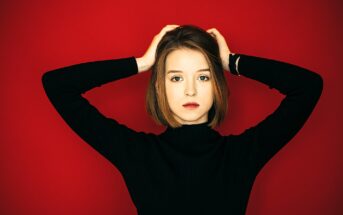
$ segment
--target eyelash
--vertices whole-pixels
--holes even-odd
[[[206,80],[202,80],[202,81],[206,82],[204,81],[209,81],[210,79],[210,77],[205,75],[201,75],[200,77],[205,77],[208,79]],[[172,76],[170,80],[173,82],[177,82],[179,81],[174,81],[172,80],[176,77],[181,77],[179,76],[173,76],[173,78]]]

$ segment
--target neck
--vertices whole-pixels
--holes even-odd
[[[167,143],[172,145],[179,146],[183,148],[188,147],[195,148],[199,146],[199,147],[203,145],[212,145],[210,144],[216,142],[216,140],[220,135],[217,131],[213,130],[208,124],[208,122],[202,122],[204,123],[192,124],[184,124],[180,127],[175,128],[169,127],[160,135]]]

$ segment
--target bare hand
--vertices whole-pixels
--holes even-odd
[[[219,47],[220,55],[223,66],[224,69],[228,71],[229,71],[229,55],[231,52],[225,40],[225,39],[221,33],[215,28],[212,28],[207,30],[207,32],[211,34],[217,41]]]
[[[148,70],[152,67],[155,62],[155,57],[157,46],[161,39],[165,34],[167,32],[179,26],[180,25],[166,25],[166,26],[162,28],[162,30],[156,35],[154,37],[149,47],[145,53],[141,58],[137,58],[137,61],[139,72],[147,71]]]

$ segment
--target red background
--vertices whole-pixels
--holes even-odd
[[[247,210],[248,215],[331,214],[343,214],[343,170],[342,111],[342,57],[343,19],[341,1],[277,1],[273,0],[253,1],[187,1],[183,0],[165,1],[69,1],[65,0],[55,1],[38,0],[18,1],[0,1],[1,32],[0,83],[1,102],[0,147],[0,214],[12,215],[31,214],[137,214],[121,174],[116,168],[77,136],[64,122],[49,102],[42,88],[41,77],[45,71],[82,62],[131,56],[141,57],[154,37],[166,24],[194,24],[205,29],[215,27],[224,35],[232,52],[271,58],[299,65],[321,74],[324,80],[323,94],[311,116],[302,129],[263,169],[256,179],[250,198]],[[144,110],[144,98],[150,71],[88,91],[85,95],[99,110],[138,131],[160,133],[165,128],[155,125]],[[229,115],[224,123],[217,130],[223,134],[238,133],[262,120],[278,106],[284,96],[262,84],[244,77],[235,77],[227,75],[231,96],[229,100]]]

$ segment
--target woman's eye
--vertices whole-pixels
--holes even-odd
[[[175,76],[171,78],[171,81],[176,80],[173,82],[177,81],[176,82],[180,80],[182,78],[178,76]]]
[[[202,75],[201,77],[200,75],[200,80],[204,81],[208,81],[210,78],[208,76]]]

